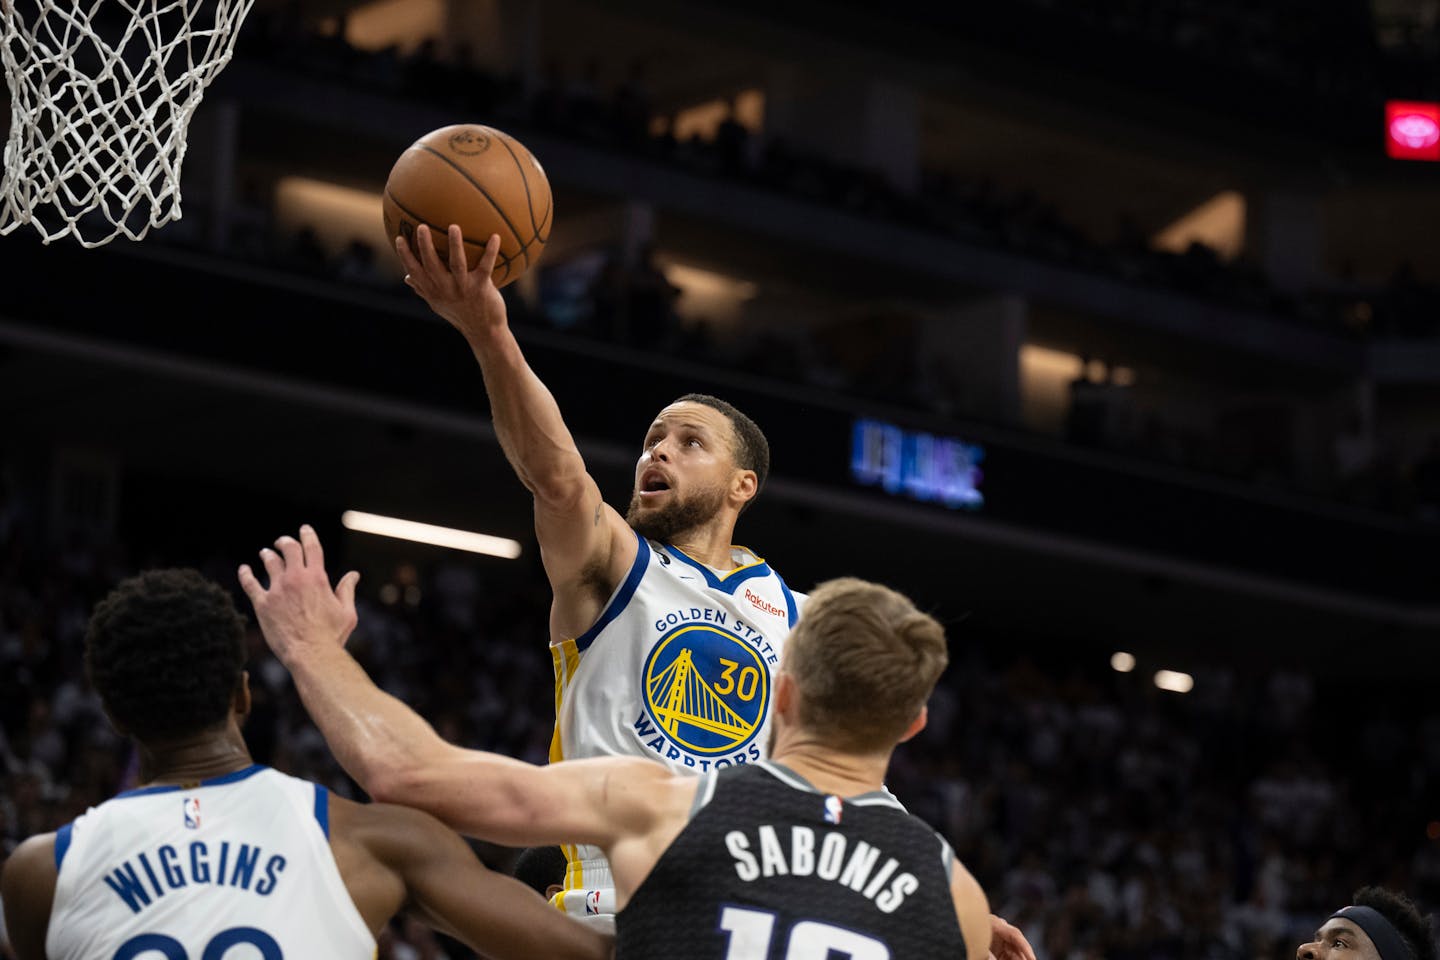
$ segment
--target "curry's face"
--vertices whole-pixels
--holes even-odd
[[[1297,948],[1296,960],[1381,960],[1379,953],[1370,937],[1354,923],[1340,918],[1331,918],[1318,930],[1313,941]]]
[[[635,470],[635,480],[627,517],[633,527],[650,537],[645,528],[665,530],[683,529],[710,520],[723,504],[727,488],[735,470],[733,426],[723,413],[703,404],[682,400],[663,409],[648,428]],[[668,534],[655,539],[671,539]]]

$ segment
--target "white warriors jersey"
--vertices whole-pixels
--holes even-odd
[[[798,618],[805,595],[793,592],[765,561],[743,547],[732,547],[733,570],[717,572],[670,545],[637,537],[637,559],[593,626],[579,637],[550,645],[556,678],[556,725],[549,758],[553,761],[614,755],[650,757],[678,772],[697,774],[763,759],[767,743],[774,670],[789,631]],[[607,865],[596,848],[565,847],[570,862],[566,890],[594,892],[612,886]],[[567,912],[610,913],[603,901]]]
[[[341,960],[374,960],[377,945],[343,883],[328,842],[328,793],[323,787],[256,765],[189,786],[157,786],[128,791],[90,810],[57,832],[55,850],[58,877],[46,942],[49,960],[208,960],[334,958]]]

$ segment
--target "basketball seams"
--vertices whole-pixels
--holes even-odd
[[[528,251],[529,247],[537,243],[543,248],[548,241],[548,234],[543,233],[552,220],[553,210],[553,195],[552,200],[539,226],[535,235],[525,245],[521,250]],[[527,255],[527,264],[529,259]]]
[[[539,238],[541,226],[535,222],[534,199],[524,165],[515,151],[511,146],[509,137],[499,131],[493,131],[498,134],[498,138],[515,163],[526,193],[526,206],[532,229],[535,231],[531,239],[525,242],[524,247],[528,248],[529,244]],[[553,193],[552,191],[550,206],[553,207]]]
[[[496,133],[500,135],[500,141],[512,160],[516,161],[516,169],[520,175],[520,181],[526,188],[526,213],[530,214],[530,229],[537,233],[530,239],[535,239],[540,236],[540,225],[536,221],[536,204],[534,204],[534,194],[530,194],[530,177],[526,177],[526,166],[520,161],[520,157],[510,144],[510,137],[506,134],[501,134],[497,129]],[[530,151],[523,147],[519,147],[529,155]]]
[[[525,245],[518,231],[504,210],[494,199],[486,188],[462,166],[443,153],[422,142],[414,146],[433,155],[460,174],[483,196],[496,212],[502,221],[510,230],[516,242],[522,249]]]

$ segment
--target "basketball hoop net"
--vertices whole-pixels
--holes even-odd
[[[47,243],[71,234],[85,247],[100,246],[123,234],[133,240],[181,216],[180,178],[188,125],[208,85],[231,59],[238,28],[255,0],[0,0],[0,53],[11,98],[11,125],[4,151],[4,171],[0,186],[0,236],[29,222]]]

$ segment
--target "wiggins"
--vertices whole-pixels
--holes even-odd
[[[230,886],[267,896],[273,892],[286,865],[286,858],[278,854],[271,855],[261,864],[264,853],[258,845],[221,842],[210,847],[198,840],[177,847],[167,843],[148,855],[142,852],[125,861],[103,880],[134,914],[152,903],[151,892],[157,900],[171,890],[178,890],[192,883]]]

